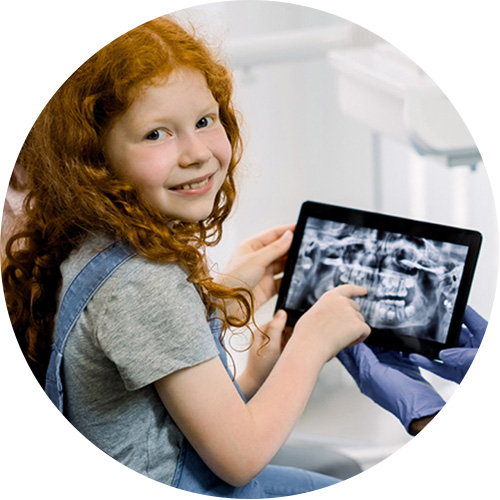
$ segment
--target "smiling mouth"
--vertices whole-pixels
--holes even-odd
[[[211,174],[205,178],[201,180],[193,181],[193,182],[175,186],[169,189],[176,191],[193,190],[201,188],[208,184],[213,175],[214,174]]]

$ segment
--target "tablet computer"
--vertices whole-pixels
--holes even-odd
[[[355,298],[372,332],[365,343],[406,352],[416,352],[435,359],[442,348],[456,347],[482,240],[480,232],[470,230],[308,201],[303,204],[286,264],[276,308],[284,308],[288,314],[288,326],[294,326],[297,321],[319,298],[324,292],[346,283],[364,286],[368,291],[367,296]]]

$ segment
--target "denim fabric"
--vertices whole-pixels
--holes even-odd
[[[258,475],[246,485],[238,487],[232,486],[218,478],[204,463],[189,443],[185,442],[179,459],[177,471],[172,486],[187,491],[216,497],[231,498],[273,498],[294,495],[308,492],[336,484],[339,480],[332,477],[317,473],[289,467],[269,465]]]
[[[337,483],[339,480],[329,476],[288,467],[269,465],[255,478],[243,487],[234,487],[218,478],[205,464],[185,438],[180,451],[172,486],[188,491],[217,497],[234,498],[272,498],[302,493],[322,488]],[[97,290],[117,268],[135,254],[126,246],[116,243],[93,257],[72,282],[63,299],[57,318],[56,335],[52,350],[46,378],[46,393],[60,411],[64,412],[64,399],[61,368],[65,344],[74,326],[82,312]],[[227,363],[227,354],[219,340],[221,328],[220,321],[216,316],[211,316],[210,327],[218,348],[220,357],[229,375],[231,373]],[[244,400],[242,392],[235,381],[236,388]]]
[[[62,363],[64,348],[71,332],[81,314],[93,296],[110,275],[121,265],[133,256],[134,252],[128,247],[119,243],[115,243],[93,257],[75,278],[65,294],[57,315],[55,340],[51,348],[51,354],[46,375],[45,388],[46,393],[62,414],[64,410],[62,376]]]

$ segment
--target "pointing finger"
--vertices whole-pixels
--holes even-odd
[[[338,286],[334,289],[341,295],[349,298],[363,296],[367,294],[367,289],[361,286],[348,284]]]

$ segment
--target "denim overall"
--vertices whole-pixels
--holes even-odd
[[[239,487],[232,486],[220,479],[208,468],[185,438],[180,451],[172,486],[187,491],[219,497],[234,498],[271,498],[308,492],[334,484],[339,480],[328,476],[295,468],[269,465],[257,476],[246,485]],[[68,288],[61,304],[57,320],[55,340],[52,349],[46,377],[45,391],[62,414],[64,409],[62,376],[61,371],[64,348],[68,337],[82,312],[98,289],[117,268],[133,256],[134,252],[124,245],[115,242],[103,251],[95,255],[79,273]],[[210,327],[218,348],[220,357],[229,374],[227,356],[219,340],[220,322],[215,316],[210,322]],[[239,395],[244,399],[240,389],[235,382]]]

